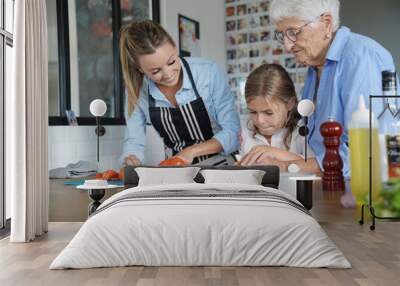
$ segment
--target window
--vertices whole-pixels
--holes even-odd
[[[89,112],[90,102],[97,98],[103,99],[107,104],[107,112],[102,120],[103,124],[113,124],[120,125],[124,124],[123,103],[123,94],[124,90],[119,59],[118,36],[121,26],[133,20],[138,20],[151,18],[159,22],[159,0],[153,0],[56,0],[47,0],[49,60],[49,125],[68,125],[65,110],[73,110],[80,125],[95,125],[95,120]]]
[[[11,81],[12,58],[11,54],[13,45],[14,0],[0,0],[0,230],[0,237],[4,231],[8,231],[9,229],[5,229],[7,219],[10,217],[10,194],[6,193],[5,186],[5,135],[4,137],[5,129],[5,105],[6,101],[10,96],[12,86],[9,84]],[[9,223],[7,223],[8,228],[9,228]]]

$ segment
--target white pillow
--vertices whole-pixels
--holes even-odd
[[[171,168],[156,168],[142,167],[138,167],[134,169],[138,175],[139,179],[138,186],[158,185],[173,184],[195,183],[194,179],[201,168],[197,167],[193,167]]]
[[[257,185],[261,185],[264,176],[266,172],[262,170],[227,170],[209,169],[199,171],[205,180],[205,183],[231,183],[240,184]]]

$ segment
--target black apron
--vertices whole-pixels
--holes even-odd
[[[183,66],[186,70],[195,94],[196,99],[188,103],[174,107],[155,107],[155,100],[150,93],[149,87],[148,89],[149,101],[149,114],[151,122],[154,127],[163,139],[165,145],[172,150],[173,155],[175,155],[187,147],[204,142],[210,139],[214,136],[210,119],[206,108],[203,101],[198,92],[189,65],[185,59],[181,58]],[[194,158],[192,164],[198,164],[215,156],[220,154],[216,153],[217,154],[205,155]],[[226,158],[219,156],[218,160],[214,160],[211,164],[216,166],[228,164]]]

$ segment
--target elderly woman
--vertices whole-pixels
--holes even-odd
[[[352,112],[357,109],[360,96],[364,95],[365,103],[369,94],[381,94],[381,73],[385,70],[396,70],[391,54],[379,44],[370,38],[351,32],[349,28],[340,25],[339,12],[339,0],[273,0],[270,7],[270,14],[271,20],[277,27],[275,36],[278,41],[283,44],[286,50],[294,55],[296,62],[309,67],[302,98],[312,100],[316,108],[309,122],[309,143],[315,154],[321,170],[325,150],[320,132],[320,125],[331,117],[341,123],[344,128],[344,133],[341,139],[340,151],[344,164],[344,176],[349,177],[349,149],[348,144],[349,138],[348,125]],[[264,149],[264,154],[259,154],[263,161],[257,163],[270,163]],[[292,164],[303,165],[302,159],[294,162],[286,162],[286,167]],[[382,101],[376,105],[376,112],[382,109]]]

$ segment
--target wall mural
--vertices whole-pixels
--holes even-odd
[[[249,73],[258,66],[264,63],[275,63],[280,64],[286,68],[295,84],[298,96],[300,98],[307,70],[305,66],[297,64],[292,56],[284,51],[283,46],[276,41],[273,36],[276,28],[270,23],[269,14],[269,7],[270,1],[240,0],[225,0],[226,12],[225,18],[227,49],[226,53],[227,61],[227,68],[230,86],[236,98],[237,107],[240,114],[246,114],[246,103],[244,97],[244,90],[246,79]]]

